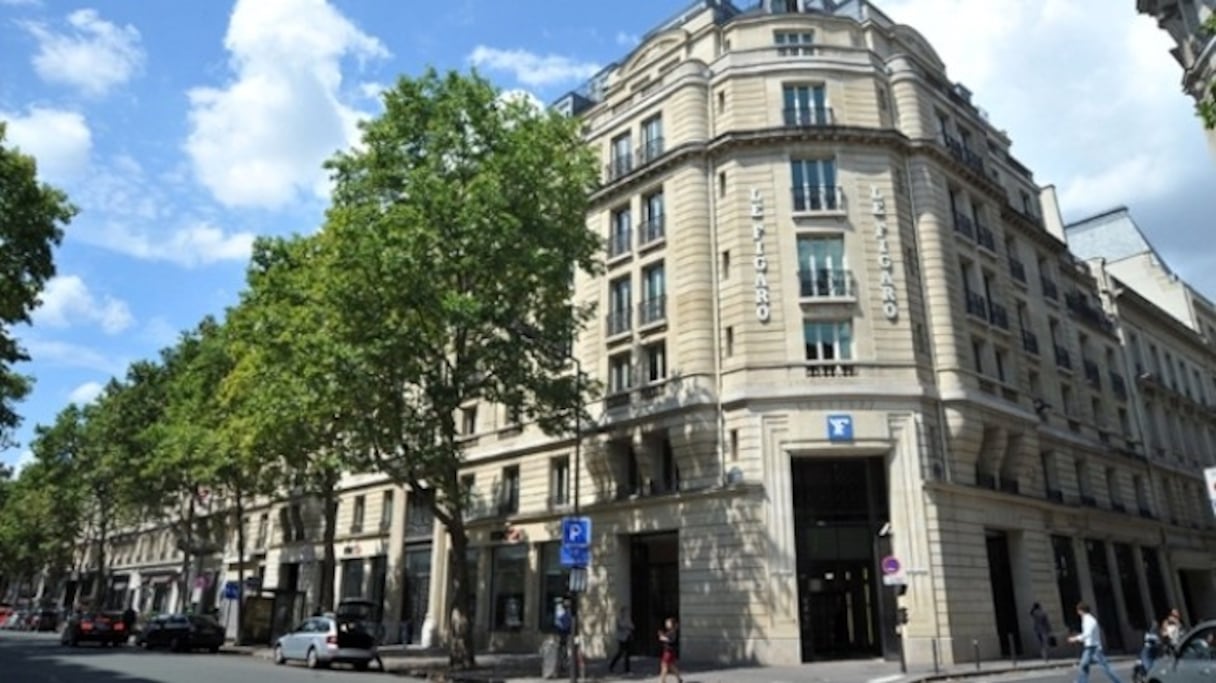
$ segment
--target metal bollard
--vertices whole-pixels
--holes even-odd
[[[1007,639],[1012,661],[1012,667],[1017,670],[1018,667],[1017,651],[1015,646],[1014,635],[1013,633],[1007,634]]]
[[[973,639],[972,643],[975,660],[975,667],[978,672],[981,668],[980,659],[980,651],[979,644],[977,639]]]
[[[931,644],[933,663],[933,670],[935,675],[940,673],[938,642],[936,638],[931,639]]]

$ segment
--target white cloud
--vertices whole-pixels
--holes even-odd
[[[140,71],[144,63],[144,53],[140,45],[141,35],[133,25],[119,26],[102,19],[95,9],[80,9],[68,15],[67,20],[72,30],[65,33],[54,32],[41,23],[26,23],[26,28],[39,43],[39,48],[32,60],[36,72],[45,81],[75,87],[90,95],[103,95],[116,86],[126,82]]]
[[[469,62],[476,67],[483,67],[489,70],[509,72],[521,84],[533,87],[544,87],[587,79],[599,71],[600,67],[594,63],[577,61],[568,57],[557,55],[541,55],[521,49],[505,50],[478,45],[469,56]]]
[[[97,324],[107,334],[116,334],[128,328],[133,322],[133,317],[126,302],[107,295],[99,298],[94,295],[79,276],[55,276],[49,280],[40,298],[42,304],[33,312],[32,319],[35,325],[45,325],[53,327],[69,327],[80,321]]]
[[[225,261],[242,261],[248,259],[256,236],[249,232],[230,233],[204,222],[195,222],[162,235],[146,229],[137,229],[122,221],[110,221],[103,225],[99,231],[85,236],[85,240],[143,260],[170,262],[185,267],[197,267]]]
[[[0,111],[0,120],[7,121],[7,140],[36,158],[40,179],[59,184],[80,177],[89,164],[92,146],[92,135],[84,116],[77,112],[37,107],[31,107],[25,115]]]
[[[636,34],[632,34],[619,30],[615,37],[615,41],[618,46],[625,47],[630,49],[638,45],[640,41],[640,37]]]
[[[1200,127],[1191,102],[1179,92],[1180,69],[1168,52],[1174,47],[1168,35],[1150,18],[1136,14],[1133,2],[1112,4],[1107,0],[988,0],[980,4],[969,0],[887,0],[882,7],[893,19],[918,29],[938,51],[952,78],[974,90],[976,104],[988,110],[994,125],[1007,129],[1014,143],[1013,153],[1034,171],[1037,183],[1058,185],[1065,214],[1075,217],[1121,204],[1146,207],[1195,203],[1181,188],[1216,184],[1216,173],[1204,149],[1195,143]],[[1156,208],[1136,212],[1151,232],[1154,222],[1163,242],[1172,228]],[[1207,225],[1196,209],[1192,231]]]
[[[198,180],[224,205],[275,208],[291,203],[301,192],[323,197],[328,193],[328,181],[320,164],[335,152],[354,144],[358,138],[357,120],[368,116],[340,100],[341,60],[353,56],[361,62],[390,55],[379,40],[361,31],[325,0],[293,0],[287,1],[239,0],[233,10],[225,40],[235,78],[222,88],[202,87],[190,90],[190,131],[185,146]]]
[[[362,96],[366,98],[378,101],[383,93],[389,86],[378,82],[364,82],[359,85],[359,91]]]
[[[504,103],[517,102],[521,102],[529,106],[537,112],[543,112],[545,108],[543,101],[529,90],[523,89],[508,89],[500,93],[498,99]]]
[[[15,476],[20,474],[23,469],[33,463],[36,459],[33,451],[25,448],[14,462],[12,466],[13,474]]]
[[[45,367],[61,367],[82,368],[116,376],[125,371],[127,361],[85,346],[62,341],[43,339],[35,337],[21,340],[33,362],[38,363]]]
[[[90,381],[80,385],[70,392],[69,397],[70,402],[78,405],[82,405],[90,403],[98,397],[105,388],[100,382]]]

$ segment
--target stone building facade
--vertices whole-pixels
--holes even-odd
[[[1216,32],[1203,28],[1216,11],[1216,0],[1136,0],[1137,12],[1154,17],[1162,29],[1169,33],[1177,46],[1170,52],[1183,69],[1182,90],[1197,101],[1213,98],[1216,94],[1216,39]],[[1210,151],[1216,156],[1216,130],[1205,131]]]
[[[533,651],[549,630],[568,577],[559,560],[560,523],[575,494],[595,526],[583,634],[591,657],[608,653],[617,607],[631,606],[642,652],[656,650],[653,634],[667,615],[681,618],[686,659],[791,663],[867,655],[897,657],[902,646],[912,664],[971,660],[974,641],[986,659],[1034,649],[1029,607],[1041,602],[1060,631],[1076,619],[1071,606],[1083,598],[1098,608],[1112,649],[1135,650],[1144,622],[1177,604],[1192,618],[1215,615],[1216,530],[1208,504],[1193,492],[1198,466],[1216,463],[1211,440],[1186,446],[1182,464],[1157,451],[1141,407],[1161,390],[1142,380],[1124,341],[1132,328],[1144,329],[1199,358],[1211,353],[1208,339],[1158,324],[1167,314],[1130,295],[1109,303],[1110,274],[1071,255],[1052,187],[1042,188],[1009,151],[1011,142],[972,101],[921,35],[860,0],[767,0],[748,10],[722,0],[699,0],[645,36],[633,51],[554,106],[580,119],[605,168],[587,222],[605,241],[605,273],[576,281],[576,297],[601,313],[575,344],[577,358],[606,389],[580,439],[547,437],[493,405],[469,405],[459,418],[467,440],[467,483],[478,500],[471,522],[475,628],[483,648]],[[389,633],[428,643],[443,631],[447,558],[445,536],[408,496],[372,477],[350,478],[341,503],[339,593],[382,598]],[[245,521],[266,544],[246,565],[268,585],[302,590],[309,605],[318,553],[316,517],[277,502]],[[231,579],[235,554],[216,558],[216,583]],[[1212,372],[1205,372],[1203,391],[1216,400]],[[1188,403],[1192,422],[1210,415]]]

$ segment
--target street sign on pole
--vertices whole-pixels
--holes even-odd
[[[901,564],[897,557],[893,555],[886,555],[881,562],[881,568],[884,574],[891,575],[900,573],[901,568]]]
[[[587,548],[591,543],[591,520],[587,517],[565,517],[562,521],[562,542],[563,546]]]
[[[571,570],[569,578],[569,589],[571,593],[579,594],[586,591],[587,583],[587,570],[582,567],[576,567]]]
[[[239,583],[236,581],[228,581],[224,583],[223,594],[223,598],[229,600],[236,600],[239,596]]]
[[[590,563],[591,553],[589,548],[563,545],[560,548],[560,564],[565,567],[569,567],[586,568]]]

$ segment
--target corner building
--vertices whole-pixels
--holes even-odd
[[[688,659],[789,663],[858,656],[899,656],[899,613],[908,615],[902,644],[911,663],[970,661],[975,641],[983,658],[1035,651],[1029,608],[1040,601],[1060,629],[1077,619],[1070,606],[1085,598],[1104,616],[1111,648],[1134,650],[1143,620],[1181,602],[1163,555],[1155,494],[1147,485],[1120,342],[1088,268],[1069,254],[1052,189],[1041,190],[963,85],[951,83],[932,47],[912,28],[896,24],[867,2],[766,1],[746,11],[725,1],[703,0],[653,30],[628,56],[555,105],[579,119],[605,167],[588,221],[605,241],[605,273],[577,282],[577,297],[601,312],[575,348],[584,369],[604,379],[605,397],[572,462],[573,441],[556,444],[528,434],[471,437],[469,474],[492,502],[480,528],[478,631],[491,648],[532,647],[549,627],[566,578],[558,560],[559,519],[567,513],[572,475],[596,530],[583,623],[589,654],[609,654],[616,608],[631,605],[642,652],[656,650],[653,635],[666,615],[681,618]],[[1212,558],[1211,518],[1196,514],[1203,526],[1187,530]]]

